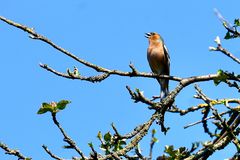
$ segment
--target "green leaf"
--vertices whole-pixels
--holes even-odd
[[[110,133],[111,132],[107,132],[104,136],[104,140],[107,142],[110,142],[112,137]]]
[[[97,138],[102,139],[102,135],[100,130],[97,135]]]
[[[89,143],[88,144],[89,147],[93,147],[93,143],[91,142]]]
[[[153,137],[152,140],[155,144],[156,143],[158,142],[158,139],[155,137]]]
[[[102,144],[101,143],[100,148],[102,151],[106,151],[106,147]]]
[[[240,19],[236,19],[235,18],[234,23],[236,26],[240,26]]]
[[[175,152],[174,151],[173,145],[169,145],[171,146],[166,145],[165,148],[164,152],[169,154],[171,156],[175,155],[177,153]]]
[[[47,103],[42,103],[42,105],[38,111],[37,114],[43,114],[49,111],[49,112],[53,112],[54,111],[53,106]]]
[[[225,36],[224,39],[230,39],[234,37],[229,33],[231,32],[228,31]]]
[[[123,149],[123,148],[126,144],[125,140],[120,140],[118,141],[116,142],[118,143],[114,143],[114,147],[113,151],[117,151]]]
[[[175,150],[173,145],[169,145],[171,146],[165,146],[165,148],[164,152],[168,154],[170,156],[169,158],[171,159],[178,160],[185,159],[183,158],[189,154],[187,148],[185,147],[181,147]]]
[[[180,147],[178,150],[179,153],[181,153],[185,151],[186,151],[186,147]]]
[[[126,145],[127,144],[126,141],[122,140],[121,140],[119,144],[122,146],[122,145]]]
[[[214,80],[215,87],[216,86],[221,82],[219,81],[215,79]]]
[[[61,110],[65,109],[66,105],[72,102],[68,101],[69,100],[62,100],[58,102],[57,105],[57,109]]]
[[[152,129],[152,134],[156,134],[157,130],[156,132],[156,129]]]

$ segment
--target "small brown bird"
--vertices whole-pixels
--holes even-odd
[[[158,74],[166,75],[170,75],[170,59],[167,48],[166,47],[162,38],[158,33],[154,32],[148,32],[150,33],[145,33],[145,37],[148,38],[149,42],[149,45],[147,51],[147,57],[149,64],[150,67],[153,73]],[[167,79],[159,79],[161,78],[157,79],[161,87],[160,95],[160,99],[165,98],[169,92],[168,88],[169,80]]]

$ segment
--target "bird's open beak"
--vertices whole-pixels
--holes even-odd
[[[148,38],[151,36],[151,33],[145,33],[145,37]]]

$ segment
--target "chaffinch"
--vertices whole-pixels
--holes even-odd
[[[149,64],[150,67],[153,73],[158,74],[165,75],[169,75],[170,73],[170,59],[167,48],[166,47],[162,38],[158,33],[154,32],[148,32],[150,33],[145,33],[145,37],[148,38],[149,42],[149,45],[147,51],[147,57]],[[161,79],[159,78],[157,79],[161,87],[160,95],[160,99],[165,98],[169,92],[168,88],[169,80],[167,79]]]

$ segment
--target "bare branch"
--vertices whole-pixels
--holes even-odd
[[[5,154],[12,155],[13,155],[17,157],[18,157],[19,160],[29,160],[32,158],[25,157],[22,153],[21,155],[20,151],[12,149],[11,149],[5,144],[0,142],[0,148],[2,148],[5,152]]]
[[[213,107],[211,102],[212,100],[202,93],[201,89],[197,86],[195,86],[196,89],[199,97],[207,103],[212,111],[215,118],[216,119],[220,122],[223,127],[217,138],[212,142],[211,142],[202,149],[200,150],[195,154],[187,158],[187,160],[194,159],[206,159],[217,150],[224,149],[232,140],[237,145],[235,146],[240,146],[239,143],[240,145],[239,141],[236,136],[239,134],[239,130],[236,130],[240,123],[240,116],[239,112],[233,112],[233,113],[226,124],[226,122],[227,121],[223,120],[220,114],[218,114],[218,111]]]
[[[150,142],[150,146],[149,159],[151,160],[152,159],[153,149],[154,145],[157,141],[156,136],[155,138],[156,131],[154,128],[152,131],[151,141]]]
[[[180,115],[184,115],[190,113],[188,112],[193,112],[204,108],[208,106],[208,104],[207,103],[204,103],[200,104],[196,105],[198,106],[193,106],[188,108],[184,110],[182,110],[178,108],[174,108],[168,111],[171,112],[176,113],[180,113]],[[240,99],[219,99],[215,100],[212,100],[212,103],[214,103],[214,105],[220,105],[226,103],[233,103],[240,104]]]
[[[60,158],[52,153],[48,148],[46,145],[42,145],[42,146],[47,153],[54,159],[59,160],[65,160],[61,158]]]
[[[189,157],[184,160],[191,160],[202,159],[206,159],[211,155],[217,150],[223,149],[224,148],[228,145],[231,140],[232,139],[228,136],[226,136],[221,139],[221,140],[216,143],[211,143],[207,145],[196,153]],[[234,127],[236,127],[236,125],[239,125],[240,118],[238,118],[238,123],[235,123]],[[237,136],[239,134],[240,130],[236,130],[235,135]]]
[[[228,84],[229,87],[235,87],[238,91],[239,93],[240,91],[240,86],[234,81],[233,83],[228,80],[226,80],[225,83]]]
[[[56,113],[52,113],[52,118],[54,123],[59,129],[64,137],[64,141],[68,143],[70,145],[69,148],[73,148],[82,158],[83,160],[86,159],[87,159],[84,155],[82,151],[81,151],[73,140],[66,134],[64,130],[61,126],[59,122],[57,121],[56,117]]]
[[[136,102],[141,102],[151,106],[150,108],[153,108],[151,107],[157,105],[157,104],[153,102],[145,97],[144,98],[143,92],[138,89],[136,89],[136,92],[134,92],[129,88],[131,87],[127,86],[126,87],[128,91],[131,96],[132,99],[136,101],[133,102],[138,103]]]
[[[67,74],[59,72],[53,69],[47,65],[45,64],[40,64],[40,68],[41,67],[55,74],[55,75],[70,79],[76,79],[92,82],[99,82],[107,78],[109,75],[108,73],[104,73],[100,75],[88,77],[82,76],[81,75]]]
[[[216,49],[216,51],[219,51],[223,53],[227,56],[231,58],[233,60],[239,64],[240,64],[240,59],[237,58],[227,50],[226,49],[222,47],[223,46],[219,44]]]
[[[112,154],[119,156],[123,156],[127,154],[126,153],[133,149],[141,140],[148,132],[148,131],[152,124],[155,120],[157,117],[157,113],[154,113],[149,120],[142,125],[143,127],[134,137],[124,148],[115,152],[110,155],[107,155],[103,157],[105,158],[100,158],[101,160],[105,160],[111,158],[112,156]]]
[[[4,21],[5,22],[26,32],[30,34],[30,36],[32,39],[36,39],[44,42],[48,44],[57,50],[72,58],[82,64],[88,67],[93,69],[98,72],[106,73],[108,76],[111,75],[115,75],[133,77],[139,77],[158,78],[168,79],[172,80],[179,81],[182,79],[178,77],[169,76],[165,75],[161,75],[149,73],[140,73],[134,68],[132,64],[130,64],[130,68],[132,69],[132,72],[125,72],[117,70],[112,70],[93,64],[84,60],[80,58],[63,48],[57,45],[47,38],[39,34],[33,30],[33,29],[26,26],[12,21],[1,16],[0,15],[0,20]],[[58,72],[53,70],[54,69],[48,69],[47,67],[41,66],[42,68],[46,69],[51,72],[59,76],[65,77],[66,78],[70,78],[67,76],[63,75]],[[71,77],[71,79],[78,79],[80,78]]]
[[[1,20],[28,33],[30,34],[33,39],[41,40],[42,41],[48,44],[56,49],[61,52],[79,62],[82,64],[99,72],[107,73],[108,77],[110,75],[115,75],[133,77],[139,77],[156,78],[169,79],[169,80],[185,82],[184,81],[191,83],[194,82],[207,81],[217,77],[217,75],[215,74],[206,75],[202,76],[196,76],[185,78],[181,78],[173,76],[161,75],[150,73],[138,72],[135,67],[131,63],[130,66],[131,70],[132,68],[132,72],[125,72],[117,70],[112,70],[93,64],[84,60],[80,58],[68,51],[60,47],[54,43],[50,40],[34,31],[33,29],[18,23],[12,21],[1,16],[0,15],[0,20]],[[46,69],[51,72],[56,73],[54,74],[67,78],[71,78],[63,74],[62,74],[50,68],[45,65],[39,65],[43,68]],[[72,80],[76,77],[71,77]]]
[[[211,116],[210,116],[206,118],[193,123],[189,124],[185,126],[184,125],[184,129],[188,129],[187,128],[198,124],[204,122],[202,121],[207,121],[207,120],[215,118],[215,116],[213,115]],[[223,112],[218,115],[222,116],[226,114],[228,114],[232,111],[225,111],[227,112]]]
[[[140,145],[136,146],[135,151],[136,155],[140,158],[138,159],[145,160],[146,160],[146,157],[145,159],[141,152],[140,146],[138,146]]]

